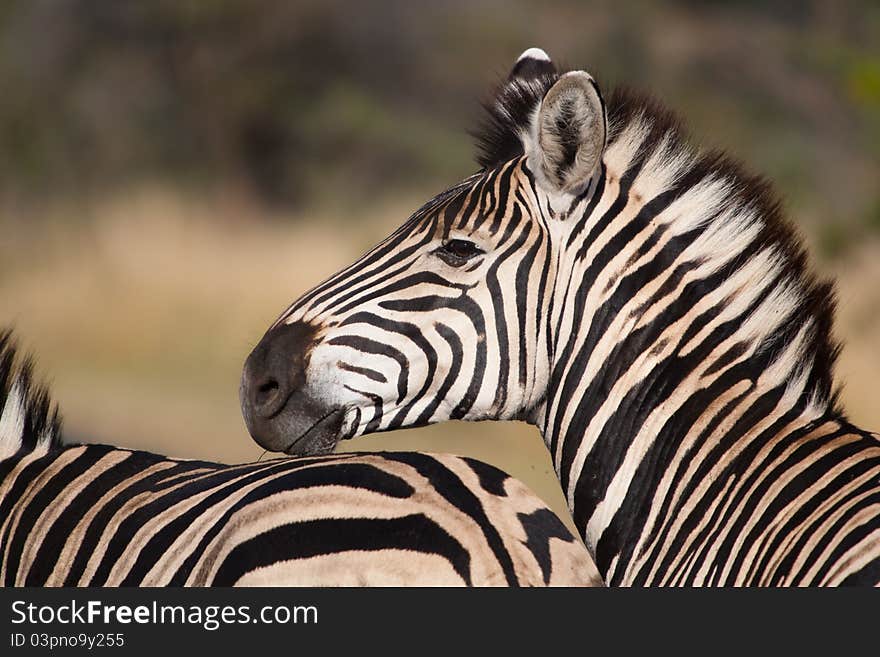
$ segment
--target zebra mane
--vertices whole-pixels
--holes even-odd
[[[525,154],[520,134],[528,130],[532,114],[550,88],[559,78],[558,74],[545,72],[529,77],[515,77],[504,81],[497,87],[491,97],[481,104],[486,114],[476,129],[470,133],[476,139],[477,153],[477,164],[482,169],[490,169]]]
[[[653,97],[625,87],[616,87],[605,101],[609,133],[607,142],[610,146],[629,127],[636,125],[647,131],[631,166],[640,167],[656,152],[663,151],[665,162],[684,161],[688,163],[686,177],[693,181],[709,178],[726,181],[729,192],[723,203],[726,209],[754,214],[760,227],[757,238],[749,244],[744,257],[770,247],[782,262],[779,285],[786,284],[796,291],[796,304],[780,334],[770,338],[763,349],[782,352],[788,339],[793,339],[803,326],[811,326],[802,354],[811,358],[806,370],[807,383],[805,388],[816,402],[828,405],[830,411],[844,417],[837,403],[839,392],[834,386],[833,373],[841,345],[832,335],[836,302],[833,282],[819,279],[811,265],[799,233],[785,216],[777,193],[767,178],[749,173],[740,162],[719,150],[702,151],[693,145],[681,119]],[[486,114],[478,129],[472,133],[476,140],[478,165],[485,171],[524,154],[521,134],[528,129],[534,111],[559,75],[544,73],[527,78],[508,79],[498,86],[490,101],[482,103]]]
[[[633,166],[644,164],[656,151],[662,151],[668,163],[681,156],[688,162],[686,177],[694,180],[712,179],[725,181],[728,190],[723,203],[728,217],[752,214],[756,219],[757,235],[742,252],[743,259],[768,248],[778,256],[781,267],[776,285],[779,290],[786,286],[795,292],[793,305],[788,319],[777,333],[767,338],[761,350],[782,353],[803,327],[811,327],[804,340],[801,354],[805,361],[806,389],[813,402],[826,405],[831,412],[844,417],[838,405],[839,390],[834,386],[834,368],[841,346],[833,335],[836,295],[833,282],[819,278],[812,267],[800,233],[784,213],[783,205],[772,183],[765,177],[748,172],[741,162],[720,150],[702,151],[694,147],[680,118],[655,99],[627,88],[616,88],[609,99],[607,109],[610,144],[629,126],[638,123],[647,128],[648,132],[641,145]],[[726,221],[721,214],[714,221]]]
[[[57,407],[52,401],[46,387],[34,381],[33,370],[33,361],[30,357],[20,358],[17,353],[17,346],[11,329],[0,330],[0,461],[18,454],[40,450],[44,451],[61,446],[61,419]]]

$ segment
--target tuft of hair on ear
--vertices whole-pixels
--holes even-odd
[[[481,170],[488,170],[525,154],[523,135],[528,132],[532,115],[549,88],[553,85],[558,77],[554,72],[527,78],[518,77],[506,80],[498,86],[488,101],[483,102],[484,118],[480,121],[477,129],[469,132],[475,140],[477,150],[476,161]]]
[[[506,77],[501,80],[481,104],[484,114],[476,129],[468,132],[476,142],[476,161],[481,170],[488,170],[525,154],[523,137],[530,129],[532,115],[547,92],[558,78],[556,69],[546,52],[538,48],[529,48],[521,54]]]

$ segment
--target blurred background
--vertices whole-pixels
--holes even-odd
[[[698,142],[729,151],[775,181],[819,268],[839,281],[838,335],[846,344],[837,372],[850,417],[868,429],[880,429],[880,399],[874,389],[880,366],[880,6],[875,0],[792,2],[537,2],[453,0],[432,3],[253,0],[152,1],[4,0],[0,4],[0,324],[14,323],[25,346],[36,353],[64,413],[67,439],[111,443],[181,456],[236,462],[260,457],[240,418],[237,391],[242,361],[276,315],[299,294],[351,261],[406,219],[421,203],[474,170],[469,129],[479,117],[478,103],[524,48],[543,46],[557,62],[592,71],[606,88],[619,83],[649,89],[686,117]],[[519,423],[449,424],[349,441],[345,449],[426,449],[470,454],[491,461],[523,479],[565,516],[564,504],[538,432]]]

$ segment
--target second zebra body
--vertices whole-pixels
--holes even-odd
[[[17,367],[9,333],[0,333],[0,586],[185,586],[278,585],[320,586],[457,585],[586,585],[602,583],[584,547],[525,485],[487,464],[454,456],[413,453],[356,454],[280,460],[229,466],[210,462],[177,460],[154,454],[102,445],[64,445],[59,440],[60,426],[46,393],[32,384],[29,367]]]

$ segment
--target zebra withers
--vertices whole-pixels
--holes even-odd
[[[232,465],[170,459],[159,455],[101,445],[61,445],[59,417],[45,390],[32,384],[31,365],[18,366],[9,332],[0,333],[0,584],[7,586],[306,585],[319,586],[390,585],[601,585],[596,569],[584,547],[525,485],[483,462],[446,455],[399,453],[326,456]]]
[[[329,451],[342,438],[453,419],[521,419],[535,424],[544,436],[574,519],[608,584],[876,584],[880,579],[880,441],[852,425],[838,407],[833,389],[833,287],[816,278],[770,187],[721,153],[701,151],[690,144],[676,117],[652,98],[620,88],[605,97],[592,77],[581,70],[559,74],[543,50],[525,52],[489,103],[479,138],[479,171],[425,204],[402,227],[356,262],[305,294],[282,313],[246,361],[242,378],[242,409],[251,434],[264,448],[302,454]]]

